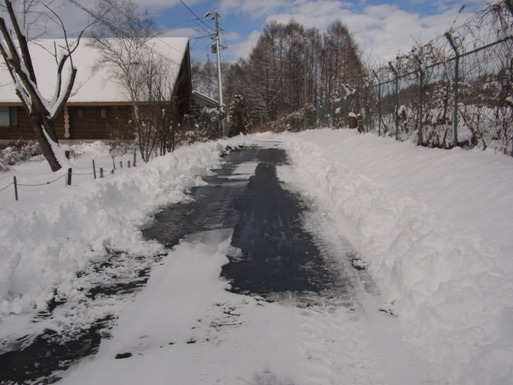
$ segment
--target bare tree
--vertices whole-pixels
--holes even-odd
[[[150,41],[160,34],[155,22],[147,12],[141,11],[134,2],[123,0],[101,0],[95,13],[105,14],[89,35],[91,39],[91,45],[99,50],[101,59],[96,66],[109,68],[113,78],[127,93],[132,105],[132,114],[131,125],[135,139],[135,143],[144,161],[148,161],[153,153],[158,153],[162,154],[173,149],[176,129],[178,124],[174,100],[176,96],[173,91],[173,75],[163,56],[159,54]]]
[[[133,94],[137,94],[138,102],[134,104],[135,112],[133,118],[133,125],[136,135],[138,148],[144,161],[148,161],[153,153],[162,155],[174,149],[176,132],[178,126],[176,106],[176,95],[174,91],[173,74],[166,70],[168,63],[165,58],[155,52],[150,50],[143,61],[138,64],[133,78],[138,82],[137,90]]]
[[[59,170],[61,165],[56,155],[57,136],[55,130],[55,123],[62,111],[71,93],[77,74],[77,69],[73,63],[72,54],[78,47],[82,33],[72,41],[68,38],[67,31],[63,21],[52,7],[51,3],[37,0],[20,4],[15,1],[5,0],[0,8],[0,52],[14,83],[17,95],[28,113],[36,138],[40,145],[42,152],[53,171]],[[31,52],[30,38],[29,33],[36,25],[44,29],[44,25],[39,24],[42,18],[58,27],[64,38],[62,45],[55,45],[49,52],[55,57],[56,85],[54,94],[49,98],[45,98],[38,86],[38,81]]]
[[[213,98],[217,98],[217,78],[216,69],[214,63],[207,56],[207,60],[204,64],[198,61],[193,61],[191,64],[191,69],[193,80],[193,88],[201,93]]]
[[[286,24],[271,22],[267,24],[248,59],[232,64],[227,72],[225,89],[228,101],[234,102],[236,94],[242,96],[247,105],[248,113],[255,126],[276,122],[277,129],[292,129],[296,130],[314,126],[324,117],[333,116],[335,111],[341,111],[345,119],[350,111],[360,112],[363,107],[359,102],[359,96],[366,71],[361,60],[361,52],[347,28],[340,22],[336,22],[322,34],[316,29],[307,29],[293,20]]]

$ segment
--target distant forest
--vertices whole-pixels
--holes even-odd
[[[247,59],[241,59],[234,63],[226,63],[222,64],[224,100],[230,116],[238,116],[232,129],[236,131],[245,131],[263,126],[274,126],[274,130],[293,129],[300,129],[304,126],[316,125],[321,118],[335,126],[347,124],[348,113],[360,110],[356,94],[366,72],[361,56],[361,51],[345,25],[339,21],[333,23],[322,33],[314,28],[308,29],[293,20],[286,24],[271,22],[266,25],[257,43]],[[216,64],[210,61],[204,63],[193,63],[194,88],[217,99],[217,87]],[[322,110],[322,117],[318,116]]]

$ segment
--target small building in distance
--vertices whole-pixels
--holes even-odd
[[[192,94],[192,110],[194,115],[199,115],[202,107],[213,108],[218,108],[219,104],[218,100],[217,100],[197,91],[193,91]]]
[[[89,44],[88,39],[82,39],[79,46],[72,56],[74,65],[78,69],[76,81],[71,95],[61,115],[56,122],[56,132],[60,141],[84,141],[118,139],[126,139],[132,136],[129,127],[133,107],[133,103],[124,87],[113,77],[110,68],[97,65],[100,60],[100,52]],[[181,122],[184,116],[191,113],[192,87],[189,42],[187,38],[174,38],[160,37],[152,39],[147,42],[152,50],[162,56],[169,67],[170,83],[174,85],[172,102],[176,104],[173,109],[176,113],[176,121]],[[0,142],[12,142],[18,140],[29,140],[35,138],[27,112],[16,94],[12,80],[4,63],[0,64]],[[62,44],[64,40],[43,40],[29,44],[38,82],[38,87],[46,98],[50,98],[55,88],[56,78],[55,58],[41,47],[51,47],[55,44]],[[145,101],[140,102],[143,106]]]

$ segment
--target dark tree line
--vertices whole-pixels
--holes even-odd
[[[313,28],[308,29],[292,20],[288,24],[268,23],[248,58],[228,65],[223,69],[225,86],[224,90],[226,103],[230,111],[236,111],[238,121],[245,121],[247,125],[239,130],[247,130],[251,121],[253,128],[263,126],[267,129],[271,123],[276,130],[288,128],[295,130],[325,124],[340,126],[346,125],[348,113],[360,111],[357,94],[362,84],[362,79],[366,74],[360,50],[345,25],[338,21],[329,26],[325,33]],[[204,74],[202,80],[197,82],[208,87],[208,63],[196,69]],[[241,113],[248,114],[243,119]],[[239,110],[243,104],[244,112]]]

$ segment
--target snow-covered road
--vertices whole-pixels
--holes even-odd
[[[77,330],[88,331],[97,320],[116,321],[112,339],[103,340],[97,354],[61,374],[63,384],[128,384],[132,383],[175,384],[387,384],[509,385],[513,376],[513,236],[513,159],[493,152],[427,149],[349,130],[325,129],[293,134],[260,134],[186,146],[134,169],[120,169],[97,181],[86,175],[92,161],[107,170],[114,161],[106,146],[100,143],[76,146],[69,166],[78,171],[71,186],[44,183],[60,176],[49,172],[44,162],[35,159],[0,175],[0,355],[29,346],[37,336],[73,335]],[[235,227],[233,210],[217,212],[200,227],[175,226],[177,238],[166,246],[175,248],[170,254],[160,242],[146,240],[140,230],[163,208],[180,202],[179,218],[189,212],[191,202],[187,192],[205,185],[213,169],[222,168],[219,154],[227,146],[258,146],[286,151],[289,162],[275,168],[282,187],[299,196],[308,209],[301,222],[323,255],[332,257],[330,270],[340,269],[351,276],[350,301],[336,302],[336,296],[280,295],[271,303],[258,296],[226,291],[229,282],[220,276],[226,263],[242,255],[231,243]],[[121,289],[135,279],[142,284],[151,268],[152,274],[146,287],[138,295],[130,292],[105,296],[97,295],[97,284],[111,281],[115,275],[122,280]],[[259,163],[246,160],[224,177],[234,189],[248,184]],[[16,175],[21,184],[41,186],[20,189],[20,201],[15,203],[9,184]],[[369,267],[361,272],[350,266],[352,257]],[[221,195],[212,202],[230,197]]]
[[[346,244],[336,250],[318,234],[302,233],[295,195],[285,192],[276,182],[274,168],[283,166],[279,142],[259,142],[259,151],[251,150],[257,155],[265,151],[267,156],[256,156],[233,168],[233,174],[208,179],[219,182],[215,186],[199,187],[192,196],[202,196],[201,190],[210,192],[237,185],[239,192],[209,194],[197,200],[202,207],[185,209],[190,216],[202,218],[191,221],[205,230],[188,234],[152,272],[147,285],[135,299],[124,306],[110,339],[102,341],[98,354],[83,361],[69,370],[58,384],[191,384],[305,384],[381,384],[407,385],[428,383],[425,368],[416,359],[412,348],[401,342],[396,319],[380,310],[377,292],[360,282],[361,274],[350,266],[350,246]],[[218,206],[207,207],[202,198],[223,200],[219,205],[233,211],[233,199],[239,212],[234,222],[232,215],[208,215],[213,210],[218,213]],[[349,288],[334,284],[326,272],[329,267],[331,275],[344,275]],[[165,229],[175,229],[177,225],[161,224],[145,232],[156,237]],[[172,210],[164,216],[167,221],[191,219],[180,216],[173,217]],[[319,221],[315,212],[310,212],[308,221]],[[226,228],[226,217],[238,226]]]

